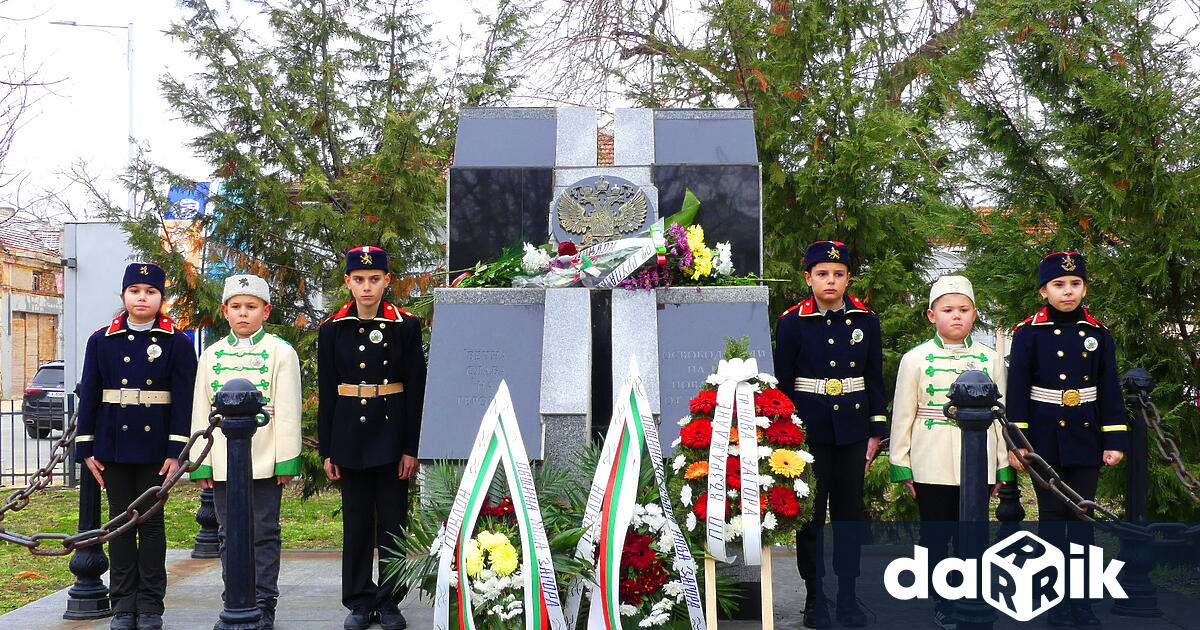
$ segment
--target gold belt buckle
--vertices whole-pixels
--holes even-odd
[[[842,394],[844,389],[841,379],[827,379],[824,388],[825,394],[831,396],[837,396]]]
[[[1073,389],[1063,391],[1062,396],[1062,405],[1068,407],[1073,407],[1081,405],[1081,395],[1079,390]]]
[[[140,389],[134,388],[120,388],[119,404],[124,405],[136,405],[140,403]]]
[[[369,385],[359,384],[358,386],[360,398],[370,398],[377,396],[378,385]]]

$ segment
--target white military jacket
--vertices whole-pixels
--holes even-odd
[[[236,378],[247,378],[264,394],[265,408],[270,415],[270,423],[257,429],[251,444],[254,479],[264,479],[279,475],[299,475],[300,468],[302,404],[299,360],[295,350],[283,339],[261,329],[250,338],[250,345],[238,345],[238,338],[231,334],[211,345],[201,356],[196,374],[191,427],[193,432],[207,427],[215,395],[225,383]],[[203,465],[191,474],[191,479],[210,478],[219,481],[227,481],[227,454],[225,437],[219,428],[213,434],[213,446]]]
[[[961,430],[943,414],[950,387],[960,374],[969,370],[980,370],[989,375],[1003,394],[1006,383],[1006,372],[1002,357],[992,348],[974,341],[968,335],[963,348],[947,348],[937,334],[933,338],[909,350],[903,357],[898,371],[893,408],[889,452],[891,481],[899,482],[911,479],[918,483],[945,485],[960,485]],[[1008,462],[1007,451],[999,423],[995,423],[987,433],[991,464],[988,470],[988,483],[995,483],[999,472],[1000,481],[1015,480],[1015,475]]]

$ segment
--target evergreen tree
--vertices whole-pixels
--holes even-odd
[[[402,303],[429,291],[443,260],[445,170],[450,162],[459,103],[486,104],[501,99],[512,86],[511,53],[522,45],[524,12],[502,3],[495,17],[481,16],[489,38],[481,51],[448,70],[438,64],[438,51],[417,1],[353,0],[335,3],[313,0],[256,3],[262,13],[244,23],[220,13],[204,0],[183,0],[186,16],[169,31],[204,67],[195,77],[164,76],[161,86],[176,114],[199,129],[191,147],[210,163],[223,189],[208,199],[213,212],[200,218],[190,234],[169,231],[167,189],[172,185],[189,186],[193,183],[142,157],[126,177],[140,200],[133,212],[107,204],[106,214],[124,222],[134,248],[147,259],[162,264],[173,285],[173,312],[185,327],[224,333],[228,329],[219,311],[222,278],[226,273],[249,272],[267,277],[275,300],[269,328],[287,338],[298,349],[308,384],[315,384],[315,327],[340,300],[350,299],[342,284],[343,251],[355,245],[378,245],[387,250],[394,278],[392,298]],[[179,237],[205,242],[206,261],[221,272],[202,274]],[[314,385],[306,395],[307,427],[315,419]]]
[[[1086,254],[1092,286],[1085,304],[1111,329],[1117,341],[1121,371],[1137,366],[1149,369],[1159,383],[1154,394],[1194,471],[1199,460],[1197,393],[1200,382],[1200,341],[1194,332],[1195,306],[1200,300],[1200,277],[1193,262],[1200,257],[1199,182],[1196,177],[1200,140],[1200,80],[1194,64],[1198,51],[1166,26],[1168,2],[1119,0],[1085,3],[1039,0],[1022,3],[989,3],[979,7],[949,54],[930,67],[946,113],[969,135],[956,161],[964,174],[996,208],[982,212],[963,212],[957,219],[959,241],[969,243],[970,271],[995,318],[1012,326],[1037,310],[1036,267],[1043,254],[1075,248]],[[1185,498],[1174,475],[1159,461],[1151,444],[1151,462],[1156,463],[1151,488],[1152,517],[1195,520],[1200,510]],[[1123,495],[1123,469],[1108,472],[1100,496]]]

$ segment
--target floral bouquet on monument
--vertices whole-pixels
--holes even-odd
[[[805,430],[788,396],[778,389],[775,377],[758,371],[756,359],[750,358],[747,341],[728,341],[725,358],[690,403],[690,414],[680,420],[680,436],[673,444],[677,452],[671,463],[677,514],[685,532],[719,560],[725,560],[725,543],[742,540],[747,564],[756,564],[760,547],[793,542],[795,531],[811,517],[810,481],[812,456],[805,448]]]

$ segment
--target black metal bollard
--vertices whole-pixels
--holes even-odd
[[[218,558],[220,554],[219,549],[219,526],[214,505],[214,492],[212,488],[206,488],[201,491],[199,497],[199,506],[195,518],[200,527],[194,539],[194,544],[191,557],[198,559]]]
[[[1135,368],[1126,373],[1121,380],[1127,406],[1130,447],[1126,459],[1126,520],[1144,523],[1148,520],[1148,450],[1147,428],[1142,405],[1143,396],[1148,398],[1155,384],[1152,377],[1145,369]],[[1164,614],[1158,607],[1156,588],[1148,577],[1155,564],[1153,541],[1149,535],[1139,535],[1132,531],[1122,531],[1119,559],[1126,563],[1125,569],[1119,573],[1118,580],[1129,598],[1115,601],[1112,611],[1115,615],[1144,618],[1160,617]]]
[[[990,460],[987,449],[987,431],[998,416],[1000,394],[998,388],[988,375],[981,371],[973,370],[962,373],[951,387],[944,413],[949,418],[955,421],[962,433],[960,476],[959,551],[962,558],[979,559],[988,546],[988,471]],[[996,620],[996,611],[980,598],[972,598],[955,601],[955,614],[958,620],[957,630],[991,630]]]
[[[79,549],[74,552],[69,563],[69,568],[76,580],[68,592],[67,607],[62,618],[70,620],[88,620],[105,618],[113,615],[109,591],[101,577],[109,569],[109,562],[102,545],[98,544]],[[79,532],[100,528],[101,494],[100,486],[86,466],[80,477]]]
[[[227,489],[225,568],[225,605],[213,630],[255,630],[260,625],[261,613],[256,603],[253,543],[253,518],[251,440],[258,427],[263,426],[270,420],[263,409],[263,395],[249,380],[238,378],[227,383],[215,396],[214,409],[222,418],[220,427],[226,437],[228,470]],[[265,416],[261,422],[256,418],[260,415]]]

